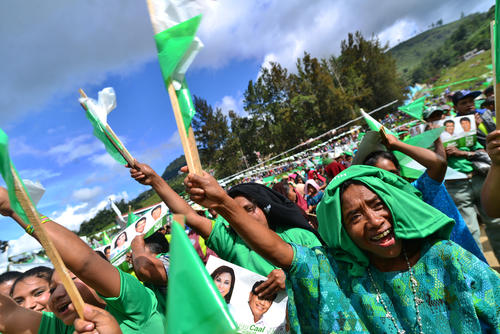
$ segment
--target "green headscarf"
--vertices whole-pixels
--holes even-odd
[[[357,180],[363,183],[381,198],[392,214],[395,237],[402,239],[409,239],[424,238],[434,234],[438,237],[448,239],[454,224],[454,220],[422,201],[420,192],[404,179],[394,174],[375,167],[363,165],[354,165],[340,173],[333,179],[325,190],[323,198],[317,207],[317,216],[319,224],[318,231],[328,247],[336,259],[350,264],[350,274],[356,276],[364,276],[365,269],[369,264],[369,260],[365,254],[350,238],[343,226],[342,221],[340,189],[341,184],[349,180]]]

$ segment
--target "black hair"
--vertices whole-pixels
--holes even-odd
[[[464,117],[460,118],[459,122],[466,121],[470,123],[471,123],[470,119],[467,117]]]
[[[108,258],[106,257],[105,253],[101,252],[103,251],[95,250],[94,252],[102,258],[109,262]]]
[[[24,274],[18,271],[8,271],[1,274],[0,275],[0,284],[13,280],[15,280]]]
[[[50,284],[50,283],[52,276],[54,270],[48,267],[44,266],[37,266],[25,272],[20,276],[16,279],[12,286],[10,292],[11,297],[12,295],[14,290],[18,282],[19,282],[29,277],[35,277],[40,278],[46,281]]]
[[[484,95],[493,94],[494,92],[494,87],[492,86],[490,86],[486,88],[483,92]]]
[[[108,249],[109,251],[111,247],[110,245],[109,245],[105,247],[104,250],[104,255]]]
[[[265,282],[262,280],[254,283],[251,290],[251,293],[257,296],[258,296],[257,292],[254,290],[263,283]],[[268,298],[261,298],[259,297],[260,300],[264,299],[272,302],[276,299],[277,295],[277,293],[276,293]]]
[[[452,120],[447,120],[442,124],[446,125],[448,123],[452,123],[454,126],[455,122]]]
[[[144,239],[145,243],[145,245],[149,248],[152,253],[157,254],[165,253],[169,252],[169,244],[164,235],[158,232],[155,232],[150,236]]]
[[[229,304],[233,292],[235,281],[235,275],[234,271],[231,267],[227,266],[224,265],[217,268],[212,272],[211,276],[215,283],[215,279],[223,273],[229,273],[231,276],[231,283],[229,292],[224,296],[224,298],[227,304]]]
[[[377,164],[378,160],[382,158],[385,159],[390,160],[395,166],[399,172],[401,168],[398,160],[395,155],[391,152],[387,151],[374,151],[367,155],[363,161],[363,165],[375,166]]]

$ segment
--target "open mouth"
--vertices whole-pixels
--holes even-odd
[[[69,303],[66,303],[58,307],[58,311],[61,315],[65,314],[68,310],[68,307],[71,302],[67,302]]]
[[[390,246],[395,242],[393,230],[394,229],[390,228],[370,238],[370,241],[377,243],[377,245],[384,247]]]

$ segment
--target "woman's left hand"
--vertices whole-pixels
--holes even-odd
[[[281,290],[285,290],[285,286],[286,276],[283,270],[279,269],[274,269],[267,277],[269,278],[265,282],[258,286],[255,290],[260,298],[269,298],[276,294]]]

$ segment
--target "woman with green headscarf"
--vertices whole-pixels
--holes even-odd
[[[209,175],[199,176],[189,174],[185,181],[188,193],[195,202],[215,209],[228,220],[240,236],[261,255],[287,272],[288,314],[292,331],[296,333],[363,332],[380,333],[475,333],[484,330],[500,332],[500,277],[484,263],[448,239],[454,221],[422,201],[419,192],[406,181],[395,174],[370,166],[353,166],[339,173],[328,186],[318,208],[319,231],[328,247],[309,248],[283,242],[280,238],[257,226],[249,228],[248,219]]]

